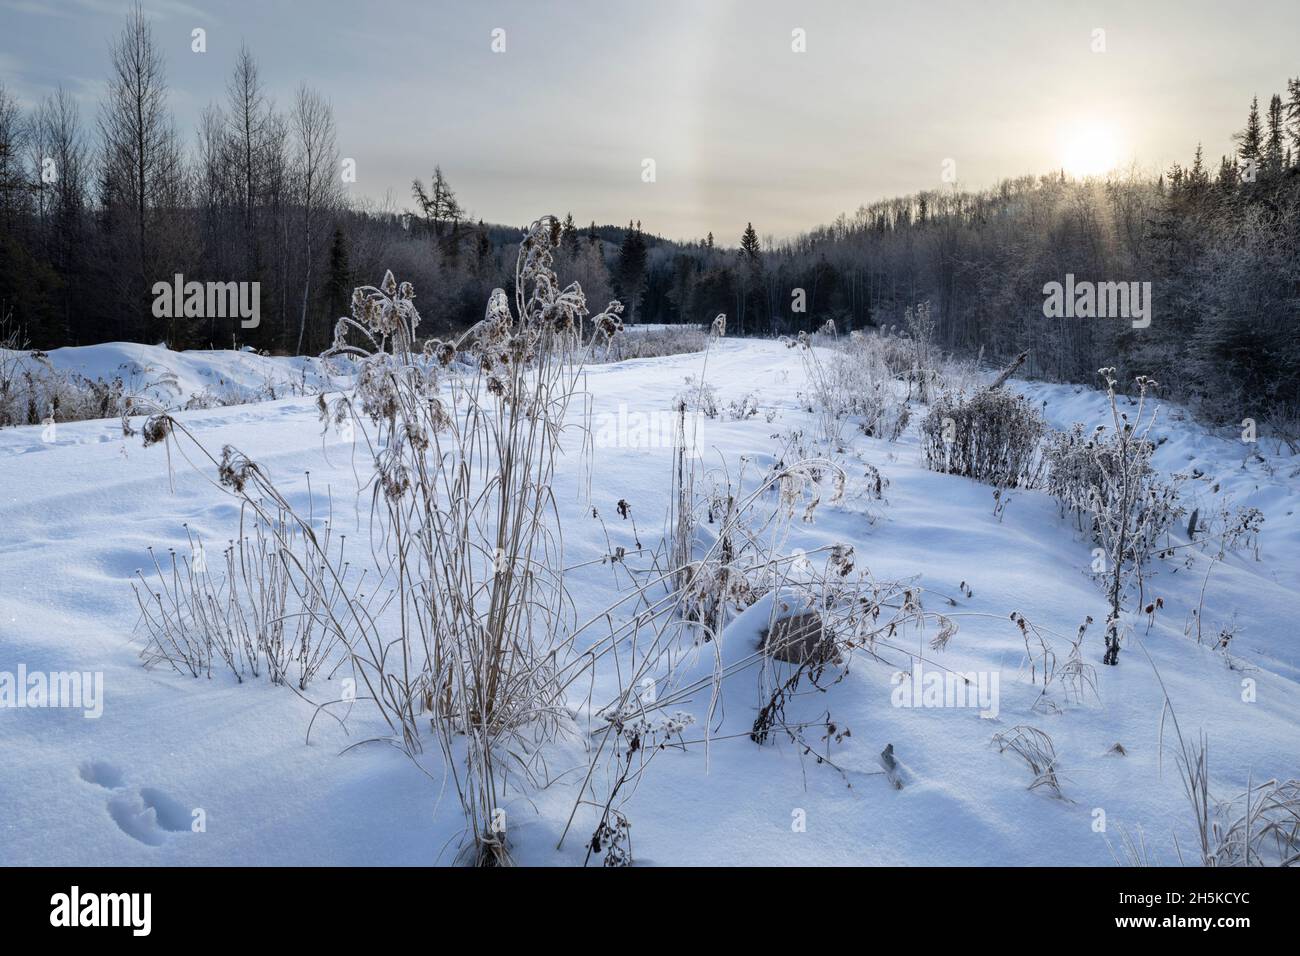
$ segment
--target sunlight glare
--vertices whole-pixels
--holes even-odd
[[[1119,149],[1114,130],[1104,123],[1089,122],[1077,124],[1063,132],[1061,139],[1061,165],[1067,174],[1079,178],[1103,175],[1116,167],[1119,160]]]

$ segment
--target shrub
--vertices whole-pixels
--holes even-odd
[[[907,425],[909,414],[906,396],[899,393],[891,363],[898,361],[898,340],[891,336],[854,332],[845,340],[840,338],[837,351],[827,359],[822,358],[807,338],[803,336],[797,343],[808,374],[810,404],[817,417],[824,438],[838,444],[844,421],[857,418],[859,428],[866,435],[892,441],[897,440]]]
[[[1184,511],[1179,503],[1177,484],[1161,481],[1149,464],[1156,445],[1148,438],[1157,412],[1146,413],[1149,392],[1158,384],[1142,375],[1135,380],[1140,395],[1133,418],[1119,409],[1113,368],[1099,370],[1105,381],[1113,421],[1108,435],[1106,426],[1099,426],[1088,436],[1079,423],[1069,432],[1059,433],[1050,441],[1046,457],[1049,466],[1048,489],[1058,499],[1064,512],[1071,509],[1105,555],[1106,592],[1110,610],[1106,625],[1106,652],[1103,663],[1118,663],[1122,601],[1130,576],[1136,576],[1140,586],[1143,566],[1157,548],[1157,542]]]
[[[42,351],[33,350],[29,352],[0,351],[0,426],[34,425],[53,421],[57,423],[116,417],[129,408],[130,394],[120,375],[110,380],[96,379],[56,368]]]
[[[1082,423],[1076,423],[1068,432],[1052,432],[1045,446],[1046,491],[1058,500],[1063,515],[1073,513],[1079,530],[1087,532],[1093,542],[1110,550],[1105,515],[1120,506],[1126,453],[1130,478],[1136,484],[1132,507],[1143,519],[1135,522],[1127,541],[1123,556],[1125,563],[1131,567],[1142,565],[1158,550],[1158,541],[1184,511],[1179,502],[1177,482],[1164,482],[1148,463],[1155,446],[1148,440],[1133,440],[1125,453],[1115,432],[1101,425],[1086,435]]]
[[[661,357],[703,351],[709,340],[709,334],[698,325],[640,327],[632,325],[626,327],[603,348],[592,351],[588,364],[596,364],[621,361],[629,359]]]
[[[922,446],[927,467],[936,471],[964,476],[999,487],[1035,487],[1041,470],[1040,441],[1047,427],[1042,417],[1026,398],[996,389],[985,389],[966,400],[946,392],[937,397],[922,424]]]

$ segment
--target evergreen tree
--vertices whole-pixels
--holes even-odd
[[[751,310],[761,308],[762,265],[759,239],[752,223],[748,223],[740,241],[740,258],[742,266],[741,282],[738,291],[736,309],[736,331],[743,334],[746,324],[746,319]]]
[[[614,278],[619,298],[625,307],[628,323],[635,323],[638,303],[644,291],[646,275],[647,253],[639,222],[634,225],[630,221],[617,260]]]
[[[335,227],[329,253],[327,274],[324,289],[327,307],[327,319],[332,321],[349,313],[353,282],[353,278],[346,239],[341,227]]]
[[[1223,196],[1231,196],[1235,191],[1239,180],[1240,172],[1227,155],[1222,158],[1216,180],[1216,187]]]
[[[760,246],[758,237],[752,223],[748,223],[742,235],[740,244],[743,257],[749,265],[754,266],[758,265],[760,261]]]
[[[1263,135],[1257,97],[1253,97],[1246,127],[1234,137],[1239,141],[1238,156],[1241,165],[1248,169],[1257,168],[1260,164]]]
[[[475,272],[480,278],[486,275],[491,264],[492,246],[489,233],[482,219],[477,224],[475,247]]]
[[[1300,165],[1300,78],[1288,79],[1288,98],[1285,109],[1293,159]]]
[[[571,211],[566,216],[562,224],[561,231],[561,245],[568,254],[572,255],[576,254],[578,247],[578,236]]]
[[[1277,176],[1283,167],[1285,130],[1283,115],[1283,104],[1280,96],[1275,94],[1271,97],[1267,117],[1267,130],[1264,142],[1262,157],[1262,165],[1270,175]]]
[[[1205,194],[1209,184],[1209,177],[1203,163],[1203,154],[1202,145],[1198,143],[1194,156],[1194,162],[1187,176],[1189,190],[1194,200]]]

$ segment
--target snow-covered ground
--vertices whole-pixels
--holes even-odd
[[[39,383],[47,378],[46,363],[60,374],[108,383],[120,380],[125,394],[142,397],[167,408],[204,407],[238,404],[294,395],[308,395],[339,386],[339,377],[325,369],[319,359],[304,357],[271,357],[249,349],[172,351],[165,346],[126,342],[113,342],[96,345],[57,348],[44,353],[44,362],[33,359],[31,352],[0,349],[0,368],[15,367],[14,383],[20,391],[26,387],[23,371],[30,371]],[[40,406],[38,412],[45,416],[47,409]]]
[[[904,659],[856,658],[843,681],[796,704],[809,716],[825,712],[852,735],[830,746],[835,768],[818,762],[778,735],[761,748],[747,737],[760,702],[752,670],[728,684],[711,723],[711,746],[700,746],[708,692],[678,706],[696,717],[684,747],[659,753],[626,807],[637,864],[1113,864],[1121,830],[1141,830],[1155,859],[1175,863],[1173,845],[1194,846],[1191,818],[1170,750],[1160,755],[1162,681],[1185,733],[1207,735],[1212,793],[1226,797],[1262,780],[1300,776],[1300,522],[1300,464],[1267,448],[1212,435],[1185,417],[1161,413],[1158,468],[1199,473],[1187,492],[1208,508],[1214,486],[1266,514],[1259,559],[1236,551],[1211,573],[1204,600],[1206,628],[1236,621],[1229,656],[1183,634],[1202,587],[1204,557],[1155,562],[1146,587],[1165,607],[1126,647],[1119,667],[1100,666],[1104,597],[1091,575],[1092,549],[1044,492],[1014,491],[998,516],[990,487],[924,469],[914,424],[893,444],[846,429],[850,494],[789,529],[792,549],[846,543],[877,580],[917,579],[928,606],[951,614],[961,629],[935,657],[952,670],[998,675],[997,716],[968,707],[896,707],[894,676]],[[239,505],[200,470],[123,434],[117,420],[60,424],[51,443],[38,425],[0,431],[0,672],[103,672],[102,717],[68,709],[0,708],[0,857],[5,864],[423,864],[449,860],[462,823],[458,801],[391,746],[355,744],[383,731],[359,708],[346,730],[320,719],[305,742],[313,704],[265,681],[195,680],[141,666],[131,579],[155,552],[185,545],[187,527],[209,543],[233,537]],[[627,578],[601,559],[614,546],[634,547],[631,522],[618,517],[617,502],[629,502],[642,541],[658,540],[669,505],[671,449],[596,442],[589,474],[574,437],[555,486],[577,616],[584,619],[606,607]],[[368,497],[358,497],[353,446],[322,432],[314,397],[181,412],[178,418],[214,451],[230,443],[263,465],[292,501],[329,488],[338,525],[362,546]],[[780,452],[780,436],[815,428],[798,397],[806,382],[797,354],[775,342],[722,340],[711,348],[706,376],[722,405],[754,393],[759,414],[705,422],[703,468],[766,470]],[[557,781],[545,790],[509,793],[506,806],[514,857],[525,864],[581,864],[593,821],[586,815],[556,850],[573,802],[584,757],[577,737],[556,743],[547,763]],[[1014,613],[1068,636],[1091,614],[1085,658],[1096,666],[1099,696],[1043,714]],[[701,376],[701,353],[594,366],[586,375],[594,416],[666,412],[688,376]],[[1063,799],[1035,790],[1024,762],[992,745],[993,736],[1026,723],[1052,736]],[[187,393],[258,360],[289,382],[301,374],[297,364],[231,352],[168,355]],[[1074,387],[1019,383],[1057,427],[1108,420],[1104,394]],[[720,641],[724,660],[750,653],[767,616],[759,605],[736,620]],[[110,373],[139,346],[78,349],[92,374]],[[889,480],[881,502],[853,494],[870,464]],[[891,787],[878,756],[891,743],[905,786]],[[336,696],[324,683],[307,689],[312,701]]]

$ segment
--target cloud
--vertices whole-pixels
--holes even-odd
[[[0,8],[23,14],[50,17],[66,18],[71,14],[68,10],[60,8],[49,2],[38,2],[38,0],[0,0]]]

